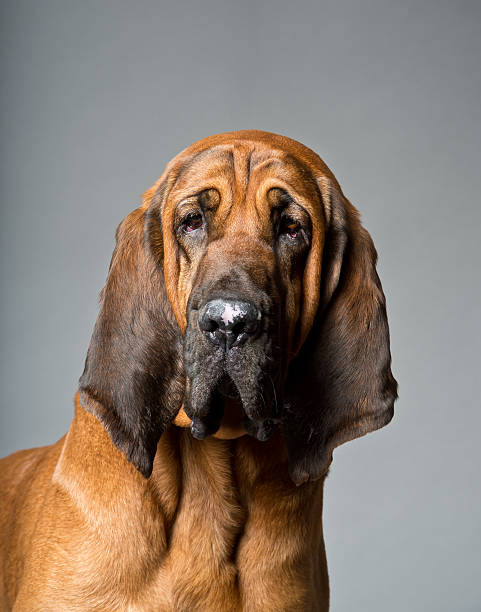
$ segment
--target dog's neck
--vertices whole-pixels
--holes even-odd
[[[98,420],[77,404],[75,417],[65,443],[54,477],[61,488],[67,491],[103,547],[107,548],[119,562],[114,576],[110,576],[121,590],[130,582],[129,575],[140,573],[144,590],[138,597],[165,600],[165,609],[230,610],[285,610],[290,609],[327,610],[328,594],[327,572],[322,531],[322,481],[297,487],[289,479],[283,442],[279,433],[267,442],[259,442],[247,436],[234,440],[207,439],[202,441],[194,440],[189,431],[173,426],[160,439],[151,478],[144,479],[114,446]],[[122,539],[110,540],[109,533],[124,533]],[[115,530],[111,529],[112,520],[117,522]]]

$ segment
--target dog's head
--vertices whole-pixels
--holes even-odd
[[[101,307],[80,384],[82,403],[102,421],[114,443],[145,476],[150,476],[158,439],[181,410],[196,438],[222,434],[228,411],[238,412],[243,418],[234,435],[246,432],[262,441],[281,426],[288,450],[290,475],[296,484],[325,475],[335,446],[385,425],[391,419],[397,386],[390,369],[389,337],[384,295],[375,269],[376,254],[371,238],[360,223],[357,211],[345,198],[334,176],[314,152],[297,142],[282,136],[258,131],[243,131],[213,136],[193,144],[172,160],[156,184],[144,194],[143,203],[120,224],[107,282],[101,294]]]

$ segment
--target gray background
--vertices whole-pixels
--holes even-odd
[[[326,486],[325,531],[334,611],[472,611],[481,609],[480,543],[480,403],[479,399],[480,305],[479,246],[481,174],[480,152],[481,112],[481,2],[306,1],[227,1],[157,2],[16,0],[2,3],[1,114],[1,416],[0,453],[53,442],[67,430],[73,413],[72,401],[97,312],[97,297],[105,279],[117,224],[139,201],[139,195],[157,179],[169,159],[194,140],[219,132],[248,128],[279,132],[306,143],[324,158],[363,217],[380,254],[379,270],[388,302],[392,338],[393,370],[401,386],[395,418],[387,428],[339,448]]]

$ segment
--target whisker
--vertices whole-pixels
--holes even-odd
[[[275,406],[275,410],[276,416],[278,413],[278,407],[277,396],[275,386],[271,376],[268,373],[268,377],[271,383],[273,389],[274,395]]]

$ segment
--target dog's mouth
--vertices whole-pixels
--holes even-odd
[[[217,391],[223,398],[228,399],[235,399],[240,401],[240,396],[237,387],[231,377],[226,373],[220,380],[217,386]]]
[[[239,391],[235,383],[228,374],[224,374],[213,388],[210,396],[209,409],[205,415],[200,416],[192,415],[190,428],[193,436],[201,440],[216,433],[222,426],[222,433],[219,437],[230,438],[234,432],[243,431],[261,441],[267,440],[273,432],[278,420],[273,418],[263,419],[253,419],[249,417],[244,408]]]

